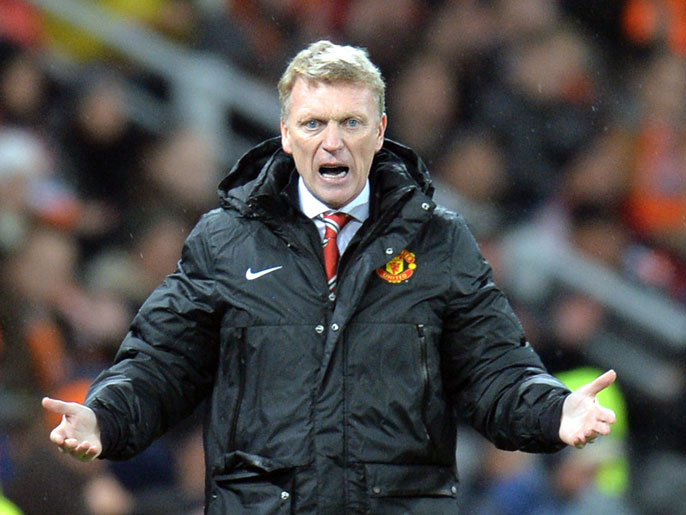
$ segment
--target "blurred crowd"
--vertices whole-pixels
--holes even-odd
[[[464,213],[506,293],[514,272],[503,265],[503,243],[525,226],[540,240],[572,250],[621,277],[686,309],[686,2],[676,0],[96,0],[101,5],[133,19],[188,48],[212,53],[273,88],[288,59],[309,42],[322,38],[366,47],[388,82],[389,136],[416,149],[428,163],[441,202]],[[57,422],[41,412],[39,400],[45,395],[82,402],[90,380],[110,362],[140,303],[175,267],[184,239],[201,213],[218,205],[214,189],[226,170],[209,136],[174,120],[158,132],[137,124],[129,111],[125,85],[134,81],[162,98],[166,93],[164,77],[157,76],[76,27],[41,12],[27,0],[0,0],[0,484],[6,500],[0,500],[0,514],[201,514],[205,473],[197,415],[130,462],[81,464],[63,457],[49,445],[48,432]],[[670,366],[648,381],[657,393],[652,395],[622,380],[620,352],[616,357],[619,380],[603,401],[621,415],[613,435],[585,449],[544,456],[499,451],[467,429],[458,447],[463,512],[487,514],[686,513],[686,407],[684,354],[661,356]],[[550,370],[571,386],[581,384],[601,366],[590,351],[606,328],[617,323],[611,312],[586,293],[552,285],[533,302],[511,297],[529,337]],[[54,55],[68,56],[79,72],[64,81],[54,70]],[[652,338],[628,327],[629,338]]]

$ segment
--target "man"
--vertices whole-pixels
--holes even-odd
[[[456,417],[461,416],[501,448],[541,452],[556,451],[566,444],[580,446],[609,431],[615,415],[597,404],[594,395],[615,380],[613,370],[572,394],[545,371],[502,293],[492,283],[490,270],[462,219],[431,202],[432,187],[424,164],[410,149],[385,139],[384,82],[364,51],[321,41],[300,52],[290,64],[278,85],[282,107],[281,138],[266,141],[243,156],[220,185],[221,207],[205,215],[188,237],[178,269],[150,296],[136,317],[112,367],[102,373],[93,384],[84,406],[45,398],[44,407],[65,416],[50,438],[64,451],[82,460],[132,457],[207,398],[205,433],[208,513],[344,513],[453,513],[456,509]]]

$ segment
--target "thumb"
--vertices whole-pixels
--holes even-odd
[[[583,388],[587,394],[594,396],[612,384],[613,384],[617,377],[617,375],[615,371],[611,369],[606,372],[598,377],[593,381],[583,387]]]
[[[65,402],[60,400],[54,399],[48,397],[44,397],[41,403],[44,408],[51,412],[63,415],[72,415],[76,414],[76,406],[72,403]]]

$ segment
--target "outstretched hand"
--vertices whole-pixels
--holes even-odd
[[[616,420],[615,414],[611,409],[601,406],[598,402],[596,397],[598,393],[612,384],[617,376],[615,370],[609,370],[590,383],[583,386],[568,396],[564,401],[559,433],[560,439],[569,445],[573,445],[578,448],[584,447],[587,443],[591,443],[600,435],[610,435],[611,426]]]
[[[100,432],[95,414],[91,409],[78,403],[62,401],[45,397],[42,401],[42,406],[50,412],[62,415],[62,422],[50,432],[50,440],[57,445],[60,450],[81,461],[91,461],[98,457],[102,451]]]

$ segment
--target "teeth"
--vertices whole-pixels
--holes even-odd
[[[337,178],[345,176],[348,171],[348,167],[325,167],[320,167],[320,173],[328,177]]]

